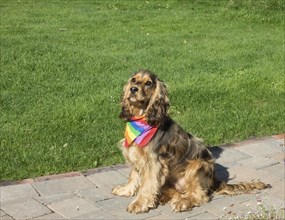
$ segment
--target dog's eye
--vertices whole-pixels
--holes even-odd
[[[131,81],[133,83],[137,82],[136,81],[136,78],[132,78]]]
[[[147,81],[145,84],[145,85],[150,86],[152,85],[152,82],[151,81]]]

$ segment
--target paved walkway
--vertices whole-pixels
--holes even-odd
[[[214,155],[217,159],[217,173],[219,177],[232,183],[243,181],[249,181],[253,179],[258,179],[271,184],[273,188],[264,190],[257,193],[235,196],[215,196],[211,202],[195,208],[191,211],[182,213],[172,213],[170,205],[160,206],[156,209],[152,210],[148,213],[135,215],[126,212],[127,205],[131,202],[132,198],[123,198],[114,196],[110,193],[113,186],[126,182],[129,169],[126,165],[122,165],[99,169],[90,170],[82,173],[78,172],[42,177],[15,182],[1,182],[1,219],[149,219],[228,219],[238,217],[244,217],[250,212],[254,212],[264,207],[268,210],[275,209],[283,219],[284,217],[284,135],[259,139],[253,139],[239,143],[211,148]]]

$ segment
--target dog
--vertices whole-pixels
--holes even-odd
[[[155,74],[148,70],[139,70],[129,79],[124,87],[121,104],[121,114],[118,116],[126,122],[125,138],[119,142],[124,157],[131,166],[131,172],[128,179],[128,183],[124,185],[120,185],[112,189],[112,194],[127,197],[136,196],[134,200],[127,206],[127,211],[131,213],[140,213],[147,212],[151,209],[155,208],[160,204],[170,203],[173,211],[177,212],[181,212],[190,210],[194,207],[210,201],[213,194],[235,195],[243,193],[248,193],[256,189],[260,190],[270,188],[270,185],[259,181],[253,182],[244,182],[237,184],[228,184],[217,179],[215,175],[215,162],[210,151],[203,143],[202,140],[187,132],[173,120],[171,118],[168,113],[170,103],[166,85]]]

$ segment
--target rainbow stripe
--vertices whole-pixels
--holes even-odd
[[[149,126],[144,116],[140,116],[142,117],[133,117],[131,121],[126,123],[126,127],[124,137],[125,135],[125,147],[129,147],[132,144],[134,144],[140,147],[142,147],[148,144],[148,143],[152,138],[155,134],[158,128],[156,127]]]

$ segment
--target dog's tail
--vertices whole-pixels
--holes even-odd
[[[228,184],[222,181],[216,181],[215,184],[215,193],[219,195],[237,195],[247,193],[249,193],[254,190],[262,190],[267,188],[271,188],[271,186],[270,184],[266,184],[260,181],[245,182],[241,182],[237,184]]]

